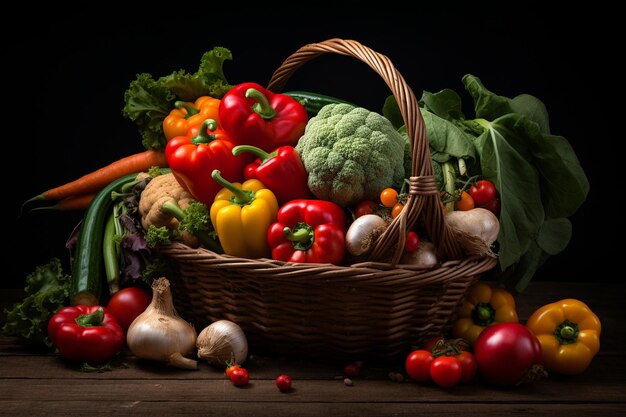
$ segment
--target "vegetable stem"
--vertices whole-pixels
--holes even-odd
[[[251,99],[255,99],[258,101],[253,104],[252,108],[254,112],[260,115],[263,119],[268,120],[274,118],[276,114],[275,110],[271,106],[266,96],[259,91],[253,88],[249,88],[245,93],[245,97]]]
[[[233,196],[231,200],[232,203],[243,206],[251,203],[254,199],[254,193],[247,190],[244,190],[223,178],[220,170],[216,169],[212,171],[212,177],[217,183],[221,185],[225,188],[233,193]]]
[[[233,155],[237,156],[241,153],[248,152],[253,154],[261,160],[261,164],[264,164],[268,160],[277,155],[277,152],[268,153],[261,149],[257,147],[250,145],[237,145],[232,150]]]
[[[84,327],[95,327],[103,325],[104,315],[104,310],[100,307],[90,314],[82,314],[77,317],[75,321],[79,326]]]
[[[209,131],[213,131],[217,128],[217,124],[215,120],[211,119],[207,119],[202,123],[196,136],[191,139],[192,143],[197,145],[202,144],[207,144],[214,140],[215,140],[215,135],[207,133]]]
[[[187,112],[187,114],[183,118],[188,119],[192,116],[199,113],[199,110],[195,108],[195,107],[188,103],[183,101],[176,101],[174,105],[178,109],[184,108]]]

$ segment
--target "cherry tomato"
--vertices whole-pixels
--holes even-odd
[[[430,367],[430,377],[439,386],[447,388],[454,386],[460,382],[462,375],[462,368],[460,363],[455,356],[441,356],[434,359]]]
[[[398,191],[392,188],[386,188],[381,192],[380,196],[380,200],[382,204],[386,207],[391,208],[398,203]]]
[[[473,209],[475,206],[475,202],[473,198],[470,194],[465,191],[464,190],[461,194],[460,199],[456,201],[454,205],[455,209],[455,210],[462,211],[467,211]]]
[[[482,206],[495,199],[497,195],[497,191],[494,185],[491,181],[485,180],[479,180],[475,185],[470,186],[470,194],[473,198],[476,206]]]
[[[227,364],[227,367],[225,371],[226,376],[230,379],[231,379],[232,374],[235,369],[240,368],[241,367],[237,364]]]
[[[356,363],[350,363],[345,366],[343,370],[344,374],[344,376],[354,378],[352,377],[357,377],[360,373],[361,367]]]
[[[235,386],[240,387],[247,385],[249,381],[249,375],[248,371],[244,368],[238,366],[234,369],[233,369],[229,377],[230,380]]]
[[[357,218],[367,214],[373,214],[375,209],[379,206],[378,205],[377,203],[371,200],[362,200],[355,208],[355,217]]]
[[[489,383],[496,386],[513,386],[525,379],[542,363],[542,347],[535,335],[525,326],[516,322],[494,324],[484,329],[474,343],[474,353],[478,366],[479,373]]]
[[[410,378],[419,382],[426,382],[431,380],[430,371],[430,366],[434,359],[430,351],[420,349],[414,351],[409,354],[405,362],[406,371]]]
[[[442,336],[435,336],[425,341],[422,346],[421,349],[425,350],[429,352],[432,352],[433,348],[436,346],[439,341],[445,341],[445,338]]]
[[[474,355],[470,352],[466,351],[462,351],[459,355],[453,356],[459,361],[462,370],[462,374],[459,383],[466,383],[470,381],[475,378],[477,372],[478,366],[477,362]]]
[[[107,309],[116,319],[126,334],[129,327],[136,317],[143,313],[151,302],[152,296],[148,291],[137,287],[128,287],[118,291],[112,296],[107,305]]]
[[[292,379],[289,375],[285,374],[281,374],[283,375],[278,376],[275,381],[276,385],[281,392],[286,392],[290,390],[292,386]]]
[[[396,218],[401,212],[403,210],[404,206],[402,203],[397,203],[392,207],[391,214],[392,218]]]
[[[486,209],[490,211],[496,215],[498,217],[499,217],[500,211],[500,199],[496,197],[496,198],[492,200],[487,203],[480,206],[481,207]]]
[[[409,231],[406,238],[405,245],[404,249],[406,253],[411,253],[416,252],[420,245],[420,242],[419,237],[417,233],[413,231]]]

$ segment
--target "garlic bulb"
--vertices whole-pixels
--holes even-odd
[[[132,353],[139,358],[148,359],[164,362],[177,367],[188,369],[197,369],[197,361],[184,357],[192,354],[195,348],[197,334],[193,326],[178,316],[174,308],[169,281],[165,278],[159,278],[152,284],[153,296],[152,301],[145,311],[136,318],[129,327],[127,334],[127,344]]]
[[[202,330],[198,336],[196,344],[198,351],[198,357],[202,358],[207,360],[209,364],[218,365],[222,365],[229,361],[238,364],[243,363],[247,357],[248,351],[248,345],[246,337],[240,326],[233,322],[228,320],[218,320]]]

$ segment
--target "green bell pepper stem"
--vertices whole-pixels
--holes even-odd
[[[250,204],[254,199],[254,193],[250,191],[241,189],[225,179],[221,175],[220,170],[216,169],[212,171],[212,178],[219,184],[233,193],[233,196],[230,201],[234,204],[242,206]]]
[[[183,101],[176,101],[174,104],[177,109],[184,108],[187,112],[187,113],[184,117],[184,119],[187,119],[194,115],[199,113],[200,111],[188,103]]]
[[[292,243],[293,247],[297,250],[305,250],[309,249],[312,245],[314,241],[314,231],[312,227],[305,223],[301,222],[295,224],[293,228],[285,227],[282,229],[286,239]]]
[[[206,132],[213,131],[217,128],[217,124],[215,120],[211,119],[206,119],[201,125],[198,132],[197,136],[193,137],[191,140],[192,143],[197,145],[202,144],[207,144],[214,140],[215,140],[215,135]]]
[[[479,302],[474,308],[472,312],[472,318],[477,325],[483,326],[487,326],[493,323],[495,318],[495,310],[490,304]]]
[[[252,107],[253,111],[260,115],[263,119],[268,120],[273,118],[277,115],[274,109],[270,105],[268,100],[266,96],[259,91],[253,88],[249,88],[245,93],[245,97],[251,99],[256,99],[257,101]]]
[[[90,314],[82,314],[77,317],[75,321],[79,326],[84,327],[95,327],[103,325],[104,315],[104,310],[100,307]]]
[[[276,156],[277,152],[268,153],[261,149],[257,147],[250,145],[236,145],[232,150],[233,155],[237,156],[242,153],[247,152],[251,153],[258,157],[261,161],[261,164],[265,163],[268,160]]]

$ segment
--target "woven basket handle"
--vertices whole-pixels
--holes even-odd
[[[395,266],[402,255],[407,231],[415,225],[421,213],[429,236],[438,250],[438,254],[441,259],[460,259],[463,255],[462,250],[444,220],[444,211],[439,199],[439,193],[436,186],[424,122],[415,95],[402,76],[387,57],[374,51],[354,40],[331,39],[323,42],[305,45],[287,58],[273,74],[267,88],[272,91],[278,92],[282,91],[287,81],[300,66],[316,57],[326,53],[333,53],[354,57],[369,65],[386,83],[398,103],[409,136],[412,152],[412,174],[409,179],[409,197],[401,214],[394,219],[391,224],[375,243],[367,255],[368,260],[389,260],[390,249],[396,248],[390,260]]]

